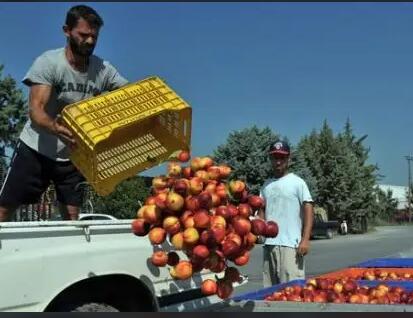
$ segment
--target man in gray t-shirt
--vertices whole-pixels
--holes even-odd
[[[77,186],[85,179],[69,160],[70,147],[75,146],[73,137],[68,129],[60,123],[60,113],[66,105],[118,88],[128,83],[110,63],[92,54],[103,22],[97,12],[88,6],[79,5],[73,7],[68,11],[63,29],[67,40],[66,47],[47,51],[37,57],[22,81],[30,88],[29,103],[29,118],[21,133],[19,142],[14,153],[6,179],[0,192],[0,221],[9,220],[12,213],[19,205],[38,202],[40,196],[53,181],[64,219],[77,219],[81,202],[81,187]]]

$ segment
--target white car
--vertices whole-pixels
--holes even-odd
[[[78,220],[82,221],[85,220],[118,220],[117,218],[111,215],[106,214],[90,213],[80,213],[79,216]]]

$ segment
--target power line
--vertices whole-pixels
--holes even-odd
[[[412,196],[411,198],[412,193],[412,189],[411,172],[411,167],[410,163],[413,159],[413,156],[410,155],[405,157],[408,163],[408,201],[408,208],[409,218],[409,222],[411,222],[411,206]]]

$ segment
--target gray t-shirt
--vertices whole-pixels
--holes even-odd
[[[64,47],[59,49],[51,50],[45,52],[36,59],[24,78],[22,82],[28,86],[35,84],[43,84],[52,86],[52,91],[50,99],[45,108],[46,112],[53,118],[60,114],[63,108],[67,105],[99,94],[106,91],[110,91],[118,88],[128,83],[108,61],[105,61],[93,54],[90,58],[87,72],[80,72],[74,69],[67,61]],[[69,153],[68,148],[57,136],[51,134],[42,128],[32,122],[29,117],[20,135],[21,141],[31,148],[43,155],[57,161],[67,161]]]

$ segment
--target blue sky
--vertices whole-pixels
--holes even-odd
[[[288,137],[294,144],[313,129],[320,129],[325,118],[336,133],[341,131],[348,117],[357,136],[368,135],[365,145],[371,148],[370,163],[377,163],[384,178],[381,183],[407,185],[407,163],[404,155],[413,154],[413,3],[154,3],[118,3],[88,3],[100,13],[105,21],[95,53],[108,60],[130,81],[136,81],[151,75],[162,76],[193,108],[192,143],[193,155],[208,155],[219,145],[224,143],[229,133],[256,125],[261,128],[268,126],[275,132]],[[5,72],[20,81],[36,56],[46,50],[64,46],[65,40],[61,29],[67,9],[76,3],[0,3],[0,36],[3,40],[0,51],[0,63],[5,65]],[[150,170],[149,174],[159,173],[160,168]]]

